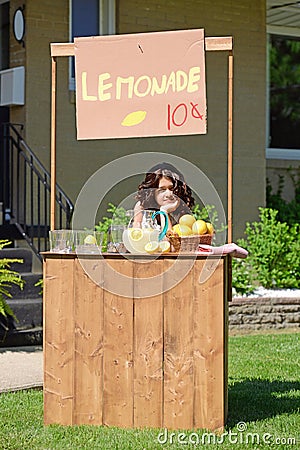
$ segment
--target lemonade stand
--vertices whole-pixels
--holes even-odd
[[[99,244],[99,252],[53,251],[43,253],[44,283],[44,424],[76,425],[85,424],[125,427],[149,427],[175,429],[204,428],[214,430],[225,427],[227,415],[227,382],[228,302],[231,298],[231,258],[227,255],[216,256],[195,251],[204,237],[212,239],[213,231],[188,217],[175,229],[158,228],[155,224],[155,212],[141,229],[127,228],[122,237],[128,253],[103,253]],[[52,72],[52,130],[51,153],[52,194],[51,207],[51,230],[55,231],[55,104],[56,57],[76,55],[77,105],[77,123],[78,139],[193,134],[206,132],[206,102],[197,95],[204,86],[204,51],[229,50],[229,105],[232,106],[232,38],[204,38],[203,30],[182,30],[178,32],[148,33],[127,36],[116,42],[113,36],[86,38],[78,38],[74,44],[51,44]],[[120,78],[116,61],[124,54],[131,55],[131,43],[135,49],[132,61],[126,65],[132,69],[134,75],[125,82]],[[180,123],[177,114],[178,108],[185,110],[185,106],[196,100],[203,113],[202,118],[195,119],[196,110],[189,111],[189,123]],[[171,54],[173,58],[170,64],[175,64],[181,53],[195,61],[188,61],[180,73],[166,67]],[[142,98],[141,81],[146,82],[149,90],[149,106],[147,110],[138,103]],[[121,97],[125,91],[135,93],[134,105],[129,112]],[[231,242],[231,170],[229,170],[228,238]],[[161,55],[159,73],[155,79],[148,75],[157,55]],[[231,164],[232,116],[228,119],[229,168]],[[99,119],[103,112],[110,119],[115,116],[117,124],[108,123],[99,128]],[[106,67],[115,44],[119,57]],[[157,81],[165,79],[164,95],[158,94]],[[164,98],[163,112],[150,99]],[[89,237],[82,245],[97,247],[95,240]],[[141,58],[146,56],[150,53],[149,64],[141,68]],[[102,52],[107,43],[110,51],[105,56]],[[93,78],[98,81],[95,90],[90,83]],[[129,116],[133,111],[146,112]]]

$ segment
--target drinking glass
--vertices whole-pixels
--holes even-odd
[[[88,254],[93,253],[98,253],[102,251],[103,232],[100,232],[92,230],[73,230],[73,238],[74,250],[78,253]]]
[[[111,225],[108,230],[107,243],[107,251],[110,252],[117,253],[115,252],[119,252],[121,253],[126,252],[126,249],[123,242],[123,233],[126,228],[127,228],[126,225],[121,225],[117,224],[115,225]]]
[[[64,253],[68,253],[73,250],[72,249],[73,240],[72,231],[70,230],[51,230],[50,232],[49,230],[49,235],[50,251],[53,252]]]

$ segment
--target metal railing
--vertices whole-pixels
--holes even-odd
[[[24,140],[17,128],[23,129],[22,125],[8,123],[3,125],[3,135],[2,139],[3,155],[3,178],[2,182],[3,212],[6,223],[14,224],[36,254],[41,259],[40,251],[48,250],[48,234],[50,227],[50,215],[49,211],[50,199],[50,174],[32,151]],[[61,229],[70,228],[71,221],[73,210],[73,204],[60,187],[56,184],[56,207],[57,227]]]

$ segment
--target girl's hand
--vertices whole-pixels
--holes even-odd
[[[175,211],[178,207],[180,203],[180,199],[178,197],[175,201],[168,203],[160,207],[160,210],[166,212],[168,214],[169,214]]]

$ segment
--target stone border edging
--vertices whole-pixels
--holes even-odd
[[[249,298],[243,297],[235,297],[229,304],[229,330],[245,330],[249,331],[254,330],[276,329],[291,328],[300,328],[300,298],[286,297],[253,297]]]

